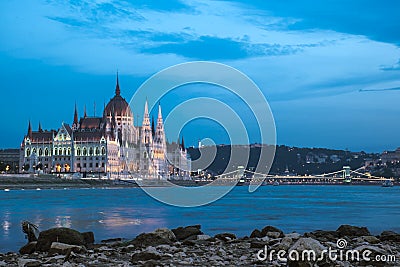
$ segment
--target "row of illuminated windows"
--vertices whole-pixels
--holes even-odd
[[[106,155],[106,150],[104,146],[100,147],[102,148],[98,147],[94,147],[96,148],[90,147],[88,148],[84,147],[82,148],[78,147],[76,151],[76,155],[79,156],[85,156],[90,155],[88,156],[99,155]]]
[[[96,148],[91,147],[88,149],[85,147],[82,148],[78,147],[76,153],[77,156],[81,156],[81,155],[85,156],[90,155],[88,156],[99,155],[106,155],[106,151],[105,147],[94,147]],[[26,151],[26,157],[28,157],[32,155],[30,154],[35,154],[39,156],[51,156],[50,150],[46,147],[47,148],[38,148],[40,149],[34,148],[27,148]],[[67,148],[54,148],[53,155],[71,155],[71,148],[69,147]]]

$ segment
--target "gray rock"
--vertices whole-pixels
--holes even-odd
[[[40,232],[37,243],[36,248],[37,251],[47,252],[50,248],[53,242],[58,242],[66,244],[73,245],[83,246],[86,244],[84,239],[81,233],[75,230],[68,228],[53,228],[48,230]]]
[[[208,258],[210,259],[208,260],[213,261],[222,261],[223,260],[220,256],[216,255],[214,255]]]
[[[250,244],[250,248],[264,248],[267,243],[262,241],[257,240],[253,240]]]
[[[140,252],[132,255],[131,262],[135,264],[139,261],[157,260],[160,260],[161,258],[161,256],[160,255],[148,252]]]
[[[300,256],[300,261],[293,261],[293,259],[288,258],[289,262],[289,266],[308,266],[303,264],[309,264],[309,262],[314,262],[314,260],[318,259],[321,254],[322,256],[322,251],[327,249],[326,247],[322,245],[319,241],[311,238],[305,238],[303,237],[296,241],[288,251],[288,255],[289,255],[293,252],[292,251],[296,251]],[[312,254],[308,254],[303,257],[302,258],[302,254],[304,251],[308,251],[314,253]],[[308,261],[308,256],[310,259],[310,261]],[[301,260],[305,260],[304,262]]]
[[[94,235],[94,233],[92,232],[84,232],[80,234],[82,235],[85,245],[93,244],[95,240]]]
[[[22,254],[31,254],[35,252],[36,250],[37,241],[33,241],[35,242],[31,242],[27,244],[20,248],[19,253]]]
[[[240,261],[243,261],[247,260],[248,257],[244,255],[239,258]]]
[[[193,225],[195,226],[180,227],[173,229],[172,230],[172,231],[175,235],[177,240],[179,241],[184,240],[190,237],[200,235],[204,233],[200,230],[201,226],[199,225]]]
[[[195,239],[200,240],[207,240],[211,238],[209,235],[202,234],[204,235],[197,235],[197,238]]]
[[[136,238],[129,242],[129,243],[134,245],[137,247],[141,247],[156,246],[164,244],[172,244],[171,240],[164,238],[160,237],[158,234],[152,233],[143,233],[139,235]]]
[[[222,234],[218,234],[214,236],[217,239],[224,241],[229,241],[235,239],[236,239],[236,235],[231,233],[220,233]]]
[[[349,237],[360,236],[367,236],[371,235],[369,231],[366,227],[360,227],[348,225],[341,225],[336,231],[339,235],[341,237],[345,237],[345,236]]]
[[[29,259],[22,258],[18,259],[18,267],[36,267],[41,266],[42,262],[36,259]]]
[[[166,228],[161,228],[157,229],[153,232],[162,238],[167,239],[171,241],[175,241],[176,239],[176,237],[174,233],[170,229]]]
[[[273,238],[277,238],[281,237],[282,233],[280,232],[268,232],[267,231],[266,236]]]
[[[298,233],[295,232],[291,233],[285,234],[285,237],[288,237],[294,239],[292,240],[296,240],[300,238],[302,236]]]
[[[285,236],[286,237],[282,238],[280,243],[278,244],[277,249],[279,250],[283,250],[287,251],[293,243],[293,239],[289,237]]]
[[[71,252],[72,251],[76,253],[80,253],[86,251],[86,250],[83,246],[71,245],[58,242],[53,242],[49,250],[49,254],[51,255],[56,254],[60,254],[65,255]]]
[[[268,232],[279,232],[280,234],[279,238],[280,237],[283,237],[284,235],[283,231],[282,231],[279,229],[275,227],[271,226],[267,226],[263,228],[261,232],[262,234],[262,236],[266,236]]]
[[[364,242],[368,242],[370,244],[376,244],[380,243],[380,241],[377,237],[373,236],[364,236],[357,238],[357,242],[359,243]]]
[[[250,236],[250,238],[259,238],[263,237],[263,235],[260,230],[256,229],[254,230],[253,230]]]
[[[389,241],[396,242],[400,242],[400,234],[392,231],[383,231],[380,236],[380,240],[383,241]]]

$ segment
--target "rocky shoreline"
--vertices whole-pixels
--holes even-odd
[[[82,233],[68,228],[55,228],[40,232],[38,238],[21,248],[19,253],[12,253],[0,254],[0,266],[17,266],[22,267],[45,266],[156,266],[400,266],[400,234],[386,230],[377,236],[371,235],[367,228],[347,225],[343,225],[334,231],[325,231],[319,230],[302,234],[294,233],[284,233],[278,228],[271,226],[267,226],[262,229],[256,229],[247,237],[237,237],[231,233],[223,233],[212,236],[202,233],[200,224],[172,229],[162,228],[150,233],[143,233],[131,240],[124,240],[120,238],[105,240],[95,244],[93,232]],[[335,250],[336,259],[327,252]],[[354,251],[359,251],[359,258],[355,258]],[[313,254],[309,251],[314,251],[316,258]]]

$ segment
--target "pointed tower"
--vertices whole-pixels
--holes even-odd
[[[162,144],[164,148],[165,146],[165,135],[164,131],[162,113],[161,106],[159,103],[158,110],[157,125],[156,129],[155,138],[156,142]]]
[[[119,81],[118,72],[117,70],[116,85],[115,94],[116,96],[120,96],[121,91],[120,90]]]
[[[38,132],[43,132],[40,121],[39,120],[38,128]]]
[[[152,144],[152,131],[151,131],[149,115],[148,108],[148,103],[146,98],[144,113],[142,125],[142,143],[147,146]]]
[[[154,142],[154,162],[157,174],[159,175],[159,177],[163,179],[167,177],[168,173],[166,158],[167,151],[166,148],[166,141],[163,123],[162,112],[160,103],[159,102],[158,109],[157,125],[156,128]]]
[[[77,106],[75,102],[74,116],[73,125],[72,123],[72,128],[74,131],[78,129],[79,127],[78,115]]]
[[[152,116],[152,120],[151,125],[152,134],[154,137],[155,133],[155,127],[154,116]]]
[[[32,141],[32,132],[31,123],[29,119],[28,130],[27,135]]]
[[[181,147],[182,151],[185,151],[185,147],[183,134],[182,136]]]
[[[86,118],[87,117],[86,104],[84,107],[84,118]]]

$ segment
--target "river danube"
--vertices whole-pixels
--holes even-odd
[[[292,185],[290,186],[263,186],[253,193],[249,193],[247,187],[237,187],[223,198],[211,204],[195,208],[181,208],[169,206],[151,198],[139,188],[117,189],[79,189],[57,190],[13,190],[0,192],[0,252],[16,251],[27,242],[21,230],[20,221],[27,220],[36,224],[43,230],[53,227],[69,227],[82,231],[93,231],[97,242],[103,239],[119,237],[132,238],[140,233],[152,231],[157,228],[164,227],[172,228],[186,225],[201,224],[203,232],[210,235],[223,232],[232,232],[239,236],[249,235],[253,229],[271,225],[281,228],[285,232],[297,231],[301,233],[318,229],[335,230],[340,224],[349,224],[368,227],[373,234],[378,234],[383,230],[392,230],[400,232],[400,187],[385,188],[378,186],[308,186]]]

